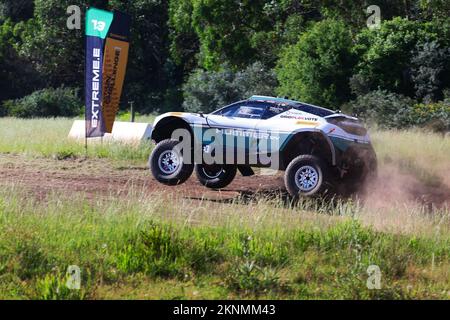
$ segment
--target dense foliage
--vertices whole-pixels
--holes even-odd
[[[350,94],[349,81],[355,61],[351,48],[352,41],[350,32],[343,21],[325,20],[315,24],[311,29],[304,33],[296,44],[284,51],[278,63],[277,72],[280,82],[279,94],[321,105],[338,106],[347,100]]]
[[[80,114],[82,107],[82,103],[78,95],[78,89],[74,89],[61,87],[54,89],[50,88],[36,91],[29,95],[19,99],[13,100],[8,100],[4,102],[4,107],[7,113],[12,116],[24,118],[41,117],[56,117],[61,116],[72,117]]]
[[[221,70],[217,72],[206,71],[199,69],[192,73],[184,87],[185,96],[185,100],[183,105],[185,110],[193,112],[199,111],[208,112],[214,111],[219,106],[223,106],[232,102],[245,99],[257,92],[263,95],[273,95],[277,84],[276,78],[274,73],[267,70],[260,62],[256,62],[242,71],[234,72],[227,66],[222,66]]]
[[[413,97],[416,89],[414,81],[425,80],[419,69],[427,65],[434,70],[428,71],[429,75],[434,74],[436,78],[436,85],[444,73],[444,69],[450,70],[450,64],[444,53],[431,53],[426,43],[434,43],[435,49],[439,47],[448,48],[450,41],[450,26],[448,21],[444,23],[440,21],[425,22],[411,21],[400,17],[384,23],[379,30],[374,31],[366,29],[357,35],[357,41],[354,49],[360,58],[357,69],[357,74],[364,78],[369,88],[374,89],[380,88],[396,92]],[[434,89],[444,89],[440,86]],[[427,81],[433,81],[429,77]]]
[[[141,113],[161,112],[171,110],[208,111],[253,94],[277,94],[338,109],[352,106],[356,109],[348,111],[364,115],[386,126],[393,126],[393,118],[401,126],[422,125],[423,121],[400,120],[399,114],[406,109],[434,110],[436,105],[444,105],[445,92],[450,89],[450,2],[442,0],[316,0],[251,0],[141,0],[124,2],[115,0],[0,0],[0,115],[11,114],[11,100],[19,99],[46,88],[71,87],[83,88],[84,54],[83,26],[80,30],[68,30],[66,8],[70,5],[79,5],[84,15],[87,4],[108,10],[119,9],[132,15],[132,42],[128,70],[121,108],[126,109],[131,100]],[[378,5],[381,10],[382,27],[373,29],[367,27],[368,5]],[[430,112],[422,118],[431,123],[440,113]],[[389,104],[382,107],[372,102],[379,100]],[[418,115],[411,111],[408,117]],[[445,117],[448,109],[442,108]],[[43,117],[53,113],[41,113]]]

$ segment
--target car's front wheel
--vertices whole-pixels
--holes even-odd
[[[168,139],[162,141],[156,145],[149,159],[149,163],[151,171],[155,179],[160,183],[173,186],[184,183],[192,174],[194,168],[194,164],[188,164],[184,162],[182,151],[177,147],[180,141]]]
[[[219,189],[223,188],[227,186],[232,182],[236,175],[237,171],[236,166],[230,165],[209,165],[197,164],[195,167],[196,176],[201,184],[209,188],[215,189]]]
[[[321,160],[315,156],[311,155],[300,155],[291,161],[286,170],[284,179],[286,188],[290,195],[296,198],[299,197],[310,197],[326,193],[330,188],[330,177],[327,165]]]

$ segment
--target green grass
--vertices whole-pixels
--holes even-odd
[[[67,138],[74,119],[57,118],[53,119],[34,119],[28,120],[12,118],[0,118],[0,153],[7,153],[28,154],[34,156],[43,156],[48,157],[59,156],[85,156],[84,144]],[[403,131],[383,131],[375,130],[372,135],[378,156],[381,161],[398,161],[413,162],[423,166],[427,166],[431,170],[442,170],[450,168],[449,153],[450,155],[450,140],[437,134],[417,130]],[[88,156],[127,160],[131,159],[144,160],[148,157],[148,146],[133,146],[114,143],[104,143],[103,146],[97,143],[91,143]],[[156,116],[143,116],[137,115],[136,122],[152,123]],[[118,121],[129,121],[130,114],[125,113],[118,116]]]
[[[142,115],[138,113],[135,116],[135,120],[136,122],[147,123],[153,123],[156,116],[157,115]],[[120,112],[116,117],[116,121],[120,121],[127,122],[131,121],[131,113],[129,112]]]
[[[160,194],[149,195],[130,186],[128,197],[102,196],[93,200],[81,192],[69,195],[55,191],[43,199],[35,196],[21,186],[3,184],[0,188],[0,299],[7,299],[234,299],[238,298],[251,299],[450,299],[450,210],[445,207],[433,210],[403,202],[389,203],[387,198],[376,199],[383,202],[383,207],[372,206],[353,200],[328,202],[308,200],[297,205],[287,205],[280,199],[257,199],[249,203],[239,199],[229,203],[216,203]],[[373,137],[381,168],[394,167],[401,172],[412,174],[429,186],[450,185],[446,172],[450,172],[450,140],[439,135],[414,131],[374,131]],[[66,138],[74,119],[45,119],[26,120],[0,118],[0,153],[22,154],[28,166],[41,161],[33,158],[54,158],[52,165],[60,160],[85,156],[83,145]],[[150,145],[93,144],[89,148],[89,158],[102,158],[102,162],[144,163],[150,151]],[[71,265],[80,266],[82,279],[81,290],[69,290],[65,285],[68,278],[65,270]],[[366,285],[369,265],[378,265],[381,270],[382,290],[369,290]],[[408,187],[400,184],[397,189]]]
[[[353,215],[332,216],[308,212],[298,207],[284,207],[281,203],[261,200],[253,205],[253,215],[247,215],[241,203],[214,205],[215,224],[198,216],[198,221],[190,218],[194,208],[211,210],[193,202],[187,205],[186,200],[174,198],[169,201],[158,195],[148,198],[137,194],[125,200],[106,198],[93,203],[56,194],[45,202],[32,201],[18,188],[3,188],[0,197],[0,298],[17,299],[31,299],[176,298],[183,299],[204,298],[361,299],[422,298],[449,299],[450,242],[448,222],[442,226],[448,228],[430,235],[410,235],[381,232],[365,225]],[[65,284],[68,265],[78,265],[82,272],[82,285],[79,291],[67,290]],[[366,286],[368,265],[377,264],[382,272],[382,290],[369,290]],[[341,204],[353,207],[353,213],[362,210],[351,204]],[[313,222],[307,220],[313,215],[322,215]],[[450,216],[447,210],[442,215]]]
[[[84,141],[77,141],[68,139],[68,134],[73,123],[74,119],[66,119],[62,118],[52,119],[35,119],[29,120],[25,119],[5,118],[0,118],[0,153],[25,154],[32,157],[50,157],[58,159],[63,159],[79,157],[86,157],[86,152],[84,146]],[[90,142],[87,155],[88,157],[99,158],[106,158],[118,160],[143,161],[148,158],[151,148],[151,143],[131,144],[126,144],[114,142]],[[148,116],[135,119],[136,121],[147,122],[153,122],[153,117]]]

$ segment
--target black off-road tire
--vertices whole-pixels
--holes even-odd
[[[199,164],[195,164],[195,171],[197,178],[201,184],[209,188],[214,189],[219,189],[224,188],[230,184],[234,179],[236,175],[237,171],[237,167],[232,165],[215,165],[211,166]]]
[[[289,164],[285,172],[284,182],[287,190],[291,196],[295,198],[304,197],[312,197],[332,193],[333,187],[333,181],[331,171],[324,161],[313,155],[300,155],[292,160]]]
[[[166,139],[157,144],[151,154],[149,160],[149,165],[154,178],[159,182],[163,184],[172,186],[184,183],[192,175],[194,168],[194,164],[187,164],[183,161],[183,157],[182,153],[177,146],[180,142],[176,140]],[[178,165],[172,165],[174,159],[178,159]]]

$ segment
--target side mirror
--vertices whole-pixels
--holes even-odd
[[[203,111],[199,111],[198,114],[203,118],[205,118],[204,113]]]

